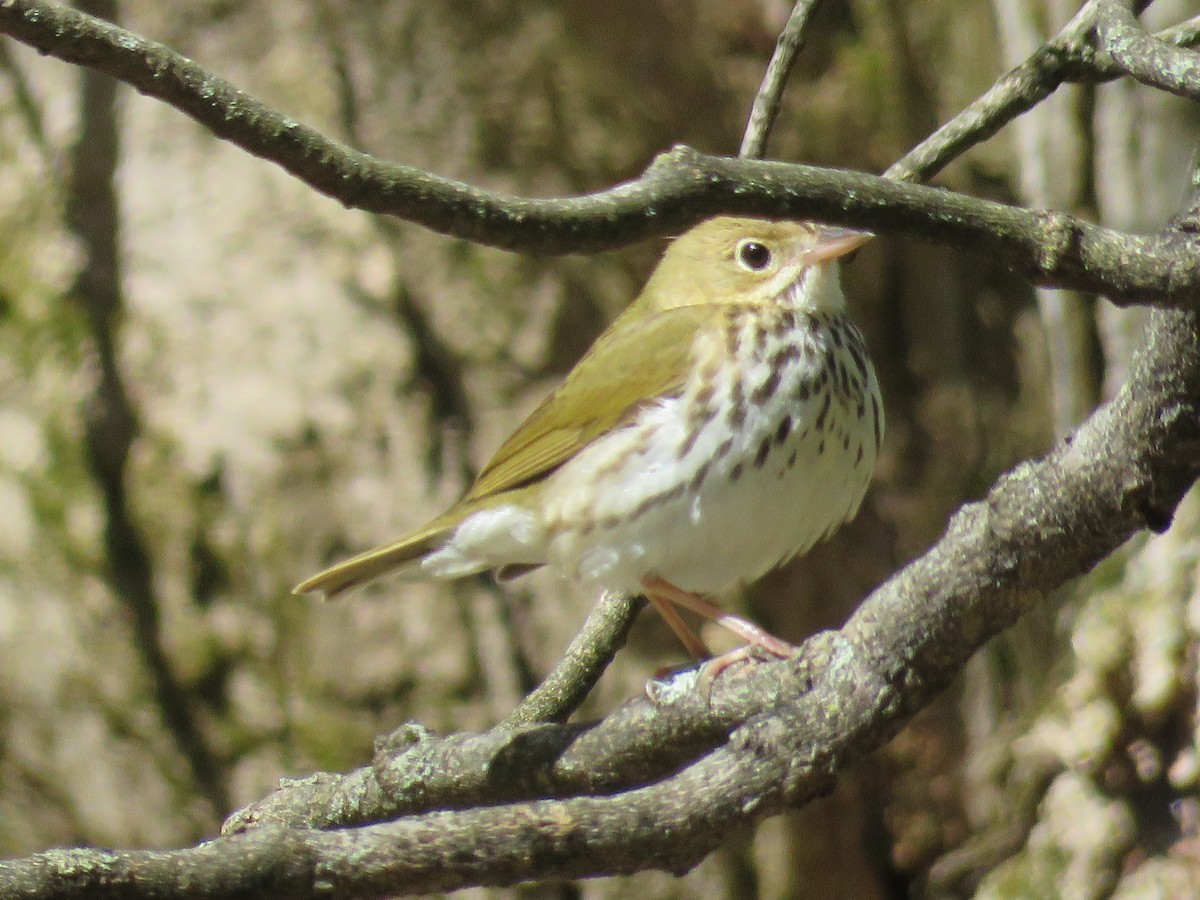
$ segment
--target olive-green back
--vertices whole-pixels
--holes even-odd
[[[680,391],[686,379],[689,359],[697,331],[713,314],[709,306],[684,306],[649,313],[633,307],[615,321],[550,397],[545,400],[497,451],[461,502],[468,503],[530,483],[549,474],[602,434],[628,421],[644,405]]]

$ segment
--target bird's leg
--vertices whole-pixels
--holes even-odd
[[[781,659],[790,657],[794,651],[793,647],[751,622],[721,609],[698,595],[683,590],[656,576],[643,577],[642,584],[647,596],[667,621],[689,650],[694,653],[688,641],[664,611],[666,606],[681,606],[728,629],[748,644],[762,649],[768,653]],[[679,625],[698,643],[699,638],[680,620]],[[719,666],[718,671],[746,656],[742,655]],[[672,608],[671,612],[678,621],[678,614]]]
[[[684,621],[675,608],[673,600],[659,594],[656,585],[651,585],[652,578],[643,579],[643,589],[648,600],[681,642],[687,652],[695,659],[705,659],[711,657],[711,653],[702,640]],[[665,581],[661,583],[670,587]]]

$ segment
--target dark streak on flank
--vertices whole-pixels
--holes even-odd
[[[754,349],[753,353],[755,360],[762,360],[766,353],[768,337],[768,333],[766,325],[762,317],[755,318],[753,338],[753,345]]]
[[[676,458],[680,460],[684,459],[693,448],[703,430],[703,422],[693,424],[688,433],[676,452]]]
[[[731,428],[736,430],[744,424],[747,412],[746,403],[741,380],[734,377],[731,388],[731,405],[728,415],[728,422]]]
[[[755,468],[762,468],[768,457],[772,443],[772,438],[768,435],[763,438],[758,448],[754,461]]]
[[[675,499],[682,495],[686,486],[681,482],[667,491],[647,497],[636,506],[628,518],[629,522],[635,520],[653,507]]]
[[[777,445],[782,444],[786,440],[790,433],[792,428],[792,420],[790,416],[785,416],[781,421],[775,433],[774,440]]]
[[[836,361],[834,369],[837,388],[842,395],[849,395],[849,383],[847,373],[841,357],[839,356]]]
[[[824,395],[823,403],[818,415],[815,426],[818,431],[823,431],[825,426],[825,422],[830,409],[832,398],[832,392],[826,392]]]
[[[726,319],[726,332],[725,336],[726,344],[726,352],[729,357],[736,357],[739,343],[740,329],[740,325],[736,309],[731,308],[727,310]]]
[[[799,361],[803,355],[801,349],[798,344],[788,343],[772,354],[768,364],[771,369],[777,371],[783,370],[788,363],[794,363]]]
[[[867,379],[867,372],[865,356],[861,349],[857,346],[856,342],[852,342],[848,348],[850,354],[860,374],[861,379],[865,382]]]
[[[872,405],[872,410],[874,434],[876,447],[876,452],[880,451],[882,439],[879,402],[877,397],[873,395],[871,399]]]
[[[772,396],[779,385],[782,375],[781,369],[777,367],[772,367],[766,379],[759,385],[753,391],[750,398],[753,403],[757,405],[762,405]]]

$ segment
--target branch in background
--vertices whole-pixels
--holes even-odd
[[[401,217],[441,232],[493,246],[547,253],[605,249],[680,230],[717,212],[812,218],[843,225],[913,234],[948,242],[1002,262],[1035,284],[1109,294],[1122,302],[1187,307],[1200,283],[1200,251],[1190,245],[1165,252],[1160,239],[1129,235],[1060,213],[1032,211],[928,187],[900,184],[871,175],[792,164],[712,157],[681,147],[659,157],[639,180],[575,199],[532,199],[505,197],[409,167],[385,163],[343,146],[260,103],[175,52],[109,24],[39,0],[0,0],[0,30],[62,60],[93,66],[187,113],[220,137],[281,166],[317,190],[354,207]]]
[[[413,353],[411,385],[428,394],[426,470],[434,480],[444,477],[447,460],[453,462],[459,490],[474,482],[476,474],[470,451],[475,423],[465,385],[463,364],[452,346],[437,330],[424,306],[400,274],[404,267],[398,264],[390,297],[383,303],[368,300],[357,287],[351,293],[362,298],[377,315],[384,306],[388,315],[397,321],[411,345]],[[453,591],[471,647],[468,683],[482,682],[489,699],[497,706],[497,717],[510,710],[537,684],[519,625],[517,601],[487,576],[477,580],[490,599],[490,608],[474,607],[463,589]],[[332,63],[336,83],[340,124],[351,147],[366,151],[356,84],[343,30],[344,20],[339,6],[329,0],[317,0],[313,4]],[[371,222],[396,261],[400,263],[403,231],[394,219],[374,215]]]
[[[0,40],[0,71],[5,73],[12,85],[13,99],[21,117],[24,121],[31,140],[39,152],[47,169],[53,169],[56,161],[55,154],[46,137],[41,106],[35,97],[34,92],[23,72],[12,55],[8,42]]]
[[[1108,57],[1096,54],[1088,40],[1096,21],[1096,1],[1092,0],[1052,39],[1003,76],[989,90],[889,168],[883,177],[905,182],[925,182],[972,147],[992,137],[1006,125],[1051,95],[1059,86],[1070,81],[1109,80],[1124,74]],[[754,102],[742,141],[739,157],[761,157],[779,110],[782,91],[793,63],[804,44],[804,31],[821,0],[797,0],[778,42]],[[570,678],[590,688],[618,646],[610,641],[623,640],[639,607],[627,606],[625,622],[618,627],[605,621],[597,608],[545,684],[571,684]],[[503,723],[509,726],[532,721],[556,721],[556,715],[569,714],[571,708],[552,703],[543,711],[540,689]],[[1183,47],[1200,41],[1200,16],[1158,34],[1158,40]],[[576,668],[577,657],[570,651],[577,646],[589,648],[590,664],[598,669]],[[1061,436],[1083,418],[1081,414],[1057,433]],[[559,695],[564,687],[554,687],[549,696]]]
[[[1193,100],[1200,100],[1200,55],[1148,34],[1137,19],[1131,0],[1096,0],[1098,11],[1096,30],[1099,45],[1108,53],[1119,68],[1141,83]]]
[[[189,767],[198,793],[206,799],[218,820],[231,808],[224,772],[191,711],[191,699],[177,679],[162,643],[159,602],[154,590],[151,560],[131,516],[125,475],[128,454],[137,434],[137,420],[118,365],[119,316],[122,305],[119,239],[120,221],[114,181],[119,158],[116,95],[118,82],[95,71],[83,71],[80,131],[71,156],[71,176],[67,202],[67,220],[84,249],[84,261],[71,292],[85,314],[94,346],[98,373],[86,407],[85,440],[89,466],[101,492],[106,516],[104,536],[109,580],[115,597],[126,608],[132,624],[134,643],[149,677],[160,717]],[[99,15],[116,16],[115,0],[92,0],[86,5]]]
[[[1106,51],[1096,51],[1089,39],[1096,24],[1096,0],[1091,1],[1052,39],[1041,46],[1027,59],[1006,73],[982,96],[970,104],[887,170],[884,176],[904,181],[926,182],[968,149],[989,139],[1016,118],[1034,107],[1065,83],[1076,82],[1102,83],[1127,74]],[[1200,42],[1200,16],[1156,34],[1153,40],[1172,47],[1190,47]]]
[[[1159,32],[1155,36],[1159,41],[1178,47],[1194,47],[1200,40],[1200,16],[1195,16],[1183,22]]]
[[[764,156],[773,125],[779,113],[783,91],[794,63],[805,42],[805,31],[809,22],[821,4],[822,0],[796,0],[788,20],[778,39],[759,90],[754,100],[738,154],[740,158],[758,159]]]
[[[1088,84],[1050,98],[1012,123],[1011,151],[1018,176],[1016,186],[1020,203],[1033,208],[1066,210],[1093,220],[1096,216],[1091,166],[1086,164],[1095,127],[1086,95],[1096,86]],[[1062,438],[1078,425],[1101,400],[1103,361],[1095,316],[1095,295],[1039,287],[1035,292],[1044,341],[1053,437]],[[1043,45],[1036,0],[991,0],[1003,59],[1026,60]],[[1092,6],[1085,6],[1059,34],[1063,47],[1074,58],[1089,47],[1086,41],[1094,15]]]
[[[1094,24],[1095,10],[1091,1],[1055,37],[1038,48],[1031,56],[998,79],[986,93],[974,101],[888,169],[884,176],[904,181],[925,182],[968,149],[992,137],[1006,125],[1041,102],[1075,74],[1079,73],[1084,55],[1091,52],[1085,41]]]

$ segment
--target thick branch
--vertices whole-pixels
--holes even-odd
[[[1126,303],[1187,306],[1200,284],[1200,249],[1175,243],[1168,252],[1159,238],[1126,235],[1067,215],[1026,210],[933,188],[896,183],[871,175],[792,164],[711,157],[681,147],[659,157],[639,180],[574,199],[530,199],[502,196],[405,166],[385,163],[350,149],[252,99],[182,56],[112,25],[39,0],[0,0],[0,30],[61,59],[92,66],[180,109],[219,135],[252,153],[275,162],[316,189],[352,207],[398,216],[441,232],[499,247],[549,253],[609,248],[680,230],[716,212],[816,218],[839,224],[927,236],[996,258],[1036,284],[1109,294]]]
[[[1162,313],[1157,315],[1131,380],[1122,391],[1041,462],[1024,463],[999,482],[985,501],[961,509],[940,543],[880,588],[865,602],[842,631],[858,654],[871,658],[900,705],[909,712],[928,700],[980,643],[1006,626],[1045,594],[1088,569],[1140,528],[1163,529],[1200,466],[1200,425],[1196,406],[1200,391],[1200,343],[1192,314]],[[603,722],[574,731],[547,727],[518,734],[421,739],[347,779],[346,786],[358,791],[363,778],[390,780],[396,806],[369,809],[359,821],[433,808],[486,802],[486,798],[518,799],[623,789],[658,776],[695,756],[704,743],[765,712],[789,691],[774,666],[760,666],[748,681],[718,679],[709,702],[700,703],[685,689],[654,705],[632,700]],[[349,824],[342,816],[351,798],[327,782],[319,786],[326,809],[313,807],[315,784],[299,783],[270,799],[254,818],[297,824],[293,811],[305,808],[308,824]],[[892,732],[884,726],[879,741]],[[416,791],[426,792],[412,805]]]

